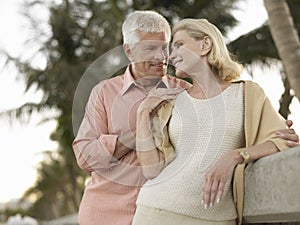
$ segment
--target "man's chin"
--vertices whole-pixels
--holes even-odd
[[[162,77],[167,73],[167,69],[165,68],[161,69],[156,69],[151,71],[151,74],[155,77]]]

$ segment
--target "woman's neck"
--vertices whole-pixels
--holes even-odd
[[[212,73],[212,72],[210,73],[202,74],[198,76],[193,78],[193,83],[192,87],[188,90],[188,92],[192,97],[200,99],[206,99],[214,97],[218,95],[224,91],[230,84],[230,83],[223,80],[218,76]]]

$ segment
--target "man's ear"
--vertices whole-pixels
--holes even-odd
[[[211,51],[212,47],[212,39],[211,41],[210,37],[206,36],[201,40],[200,44],[201,42],[201,47],[200,45],[201,51],[201,55],[204,56],[206,55]]]
[[[132,63],[133,59],[132,50],[130,48],[128,44],[124,44],[123,47],[124,51],[126,55],[130,62],[131,61]]]

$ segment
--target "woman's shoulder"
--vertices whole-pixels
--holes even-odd
[[[244,89],[246,92],[250,92],[258,94],[264,94],[264,92],[261,86],[257,83],[251,80],[238,80],[231,82],[234,83],[243,83],[244,85]]]

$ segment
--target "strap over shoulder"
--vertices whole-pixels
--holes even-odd
[[[157,149],[163,153],[165,161],[165,165],[169,164],[175,157],[176,156],[174,148],[170,142],[169,138],[168,129],[168,124],[172,113],[173,105],[175,100],[168,100],[161,104],[159,109],[156,112],[151,121],[152,121],[151,126],[152,132]]]
[[[233,184],[233,194],[234,202],[236,207],[237,213],[237,217],[238,221],[237,225],[241,225],[242,223],[243,216],[244,200],[244,174],[245,164],[239,164],[235,169],[234,173]]]

